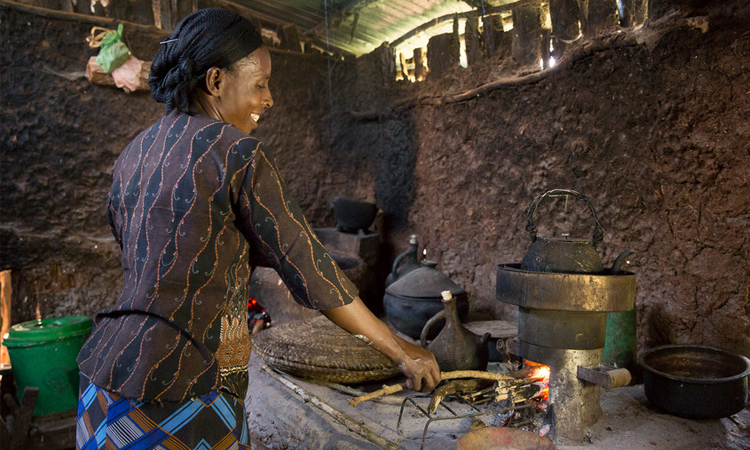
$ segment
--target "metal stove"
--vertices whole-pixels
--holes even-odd
[[[607,312],[630,311],[634,306],[635,275],[627,272],[612,273],[607,271],[595,274],[535,272],[520,269],[520,264],[504,264],[498,266],[496,299],[519,307],[519,332],[517,348],[511,350],[522,358],[550,367],[549,400],[549,413],[555,431],[556,443],[570,445],[585,444],[585,428],[595,423],[603,417],[600,401],[600,387],[612,388],[629,384],[631,377],[628,369],[602,367],[602,351],[605,344]]]

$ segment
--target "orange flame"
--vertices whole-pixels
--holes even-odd
[[[536,366],[530,376],[530,378],[536,378],[540,379],[539,381],[547,382],[548,384],[551,371],[549,366],[540,365]]]
[[[528,378],[534,379],[534,381],[543,384],[544,388],[537,394],[535,398],[539,398],[544,401],[547,401],[549,397],[549,382],[551,371],[549,366],[542,365],[527,361],[527,364],[532,370]]]

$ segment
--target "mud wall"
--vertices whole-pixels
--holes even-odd
[[[638,339],[641,349],[668,343],[692,343],[717,346],[750,355],[750,128],[746,119],[750,110],[750,32],[749,8],[745,3],[717,2],[715,9],[678,8],[659,11],[644,27],[583,44],[573,58],[546,76],[530,77],[506,61],[488,61],[496,67],[505,66],[516,75],[469,100],[450,102],[451,96],[499,79],[487,75],[487,67],[457,69],[439,79],[404,87],[394,84],[392,104],[376,114],[359,114],[358,134],[381,137],[370,146],[372,152],[387,152],[387,142],[409,143],[396,168],[371,166],[376,180],[399,171],[412,174],[406,187],[409,197],[406,224],[394,230],[391,237],[398,251],[406,248],[407,236],[415,232],[439,268],[468,289],[476,316],[514,317],[516,311],[494,301],[496,264],[520,261],[530,241],[525,231],[525,211],[534,196],[554,187],[579,190],[592,201],[606,233],[599,249],[606,266],[624,249],[635,251],[625,268],[637,274]],[[540,235],[557,236],[564,232],[590,239],[594,221],[584,206],[558,201],[538,210]]]
[[[750,179],[750,91],[750,23],[744,6],[724,9],[680,11],[668,21],[670,9],[638,31],[626,30],[624,39],[593,45],[559,68],[528,82],[518,82],[519,69],[507,60],[495,59],[473,68],[456,70],[422,83],[393,82],[382,49],[351,62],[274,52],[271,87],[275,103],[256,132],[276,156],[282,174],[315,227],[334,226],[330,203],[335,194],[376,201],[387,216],[384,238],[394,247],[388,258],[407,247],[408,235],[415,232],[437,266],[469,291],[474,317],[513,317],[514,311],[494,301],[496,264],[520,261],[527,247],[524,211],[533,197],[550,188],[574,188],[591,198],[606,232],[599,252],[607,265],[625,248],[636,252],[626,268],[636,273],[640,347],[681,341],[712,345],[750,354]],[[163,112],[146,94],[127,94],[114,88],[90,85],[81,75],[91,51],[85,43],[91,24],[45,18],[1,7],[0,16],[2,103],[0,107],[1,181],[0,268],[14,270],[14,322],[33,319],[37,304],[43,317],[91,313],[113,302],[120,283],[119,256],[107,226],[103,210],[113,162],[126,143]],[[557,201],[538,211],[540,236],[569,232],[587,238],[593,225],[586,208]],[[149,60],[161,35],[144,29],[127,34],[136,57]],[[443,102],[434,100],[506,78],[508,82],[467,101]]]
[[[89,48],[85,40],[95,22],[82,18],[65,20],[54,14],[47,17],[0,5],[0,86],[0,153],[2,161],[0,168],[0,270],[11,269],[13,282],[13,324],[34,319],[38,311],[42,318],[82,314],[89,315],[114,303],[121,283],[119,252],[110,232],[104,212],[114,161],[128,142],[163,114],[163,107],[144,92],[127,94],[118,88],[91,84],[85,77],[86,61],[98,51]],[[335,85],[346,81],[329,78],[329,61],[321,57],[272,52],[273,76],[271,87],[276,105],[265,115],[256,133],[273,152],[293,193],[308,213],[313,226],[334,226],[330,203],[335,195],[374,199],[368,178],[352,183],[351,170],[330,171],[330,159],[341,161],[338,167],[350,167],[351,154],[337,155],[321,151],[334,138],[343,143],[343,138],[332,136],[318,124],[325,122],[331,103],[345,93]],[[125,24],[125,39],[135,57],[150,61],[167,33],[155,28]],[[336,61],[338,65],[348,64],[353,70],[354,62]]]

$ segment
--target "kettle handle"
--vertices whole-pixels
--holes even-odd
[[[422,330],[420,337],[421,346],[426,349],[426,338],[428,334],[430,328],[438,321],[444,318],[444,314],[445,310],[443,309],[437,313],[426,322]]]
[[[603,241],[603,231],[597,215],[590,201],[582,194],[576,191],[567,189],[553,189],[547,191],[542,194],[535,197],[527,211],[526,217],[527,221],[526,230],[529,234],[532,242],[536,240],[537,236],[537,230],[533,220],[533,216],[540,202],[546,197],[554,197],[566,195],[573,196],[587,204],[591,212],[595,222],[595,228],[593,234],[592,242],[595,247]]]

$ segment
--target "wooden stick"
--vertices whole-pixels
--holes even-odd
[[[392,385],[385,385],[380,389],[371,393],[351,399],[348,399],[349,403],[354,407],[363,402],[371,400],[377,398],[393,394],[402,390],[406,387],[404,382],[404,384]]]
[[[3,337],[9,332],[11,325],[11,303],[12,293],[11,270],[0,271],[0,365],[10,365],[10,359],[6,347],[2,345]]]
[[[122,23],[129,29],[135,28],[144,31],[148,31],[167,36],[169,31],[160,29],[153,25],[146,25],[125,21],[119,19],[88,15],[51,9],[25,4],[19,2],[8,0],[0,0],[0,5],[39,16],[56,20],[71,21],[99,25],[115,29],[117,24]]]
[[[460,370],[462,371],[441,372],[441,379],[446,380],[466,378],[483,379],[496,381],[513,380],[515,377],[483,371],[469,370]],[[395,385],[383,385],[383,388],[365,395],[348,400],[350,404],[354,407],[363,402],[371,400],[396,393],[402,390],[406,387],[405,383]]]
[[[493,380],[498,381],[511,379],[515,378],[512,376],[484,371],[470,370],[459,370],[461,371],[441,372],[441,379],[444,380],[464,378],[473,378]]]

